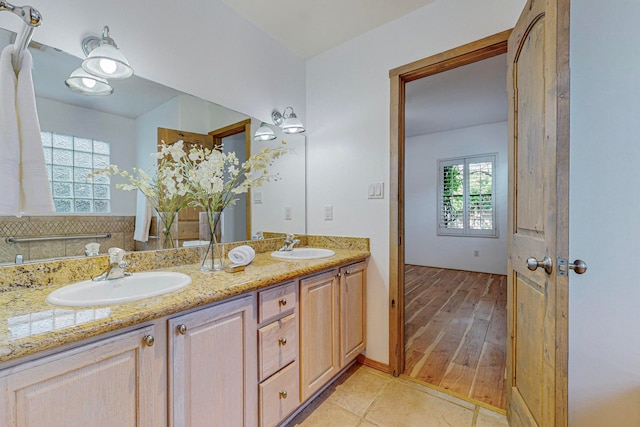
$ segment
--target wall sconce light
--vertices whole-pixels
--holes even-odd
[[[119,79],[131,77],[133,74],[133,70],[128,61],[118,49],[116,44],[109,34],[109,27],[105,26],[103,29],[102,37],[90,36],[85,38],[82,43],[82,49],[87,57],[82,63],[82,67],[73,71],[69,77],[65,80],[65,84],[74,92],[86,95],[110,95],[114,90],[106,79],[108,78]]]
[[[90,74],[86,72],[81,68],[76,68],[65,81],[65,83],[69,89],[77,93],[88,95],[109,95],[113,93],[113,89],[105,79]]]
[[[276,139],[276,136],[273,130],[263,121],[258,129],[257,129],[253,138],[254,141],[261,142],[270,141]]]
[[[291,134],[303,133],[305,129],[301,121],[297,117],[294,112],[293,108],[289,106],[281,113],[277,110],[274,109],[272,113],[272,120],[277,126],[281,127],[284,133]]]
[[[109,27],[105,26],[103,30],[102,37],[90,36],[85,38],[82,43],[82,48],[87,57],[82,64],[82,68],[89,73],[104,78],[108,78],[119,79],[131,77],[134,72],[127,59],[119,50],[113,39],[109,36]]]

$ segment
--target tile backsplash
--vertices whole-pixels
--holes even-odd
[[[0,218],[0,263],[14,263],[17,255],[22,255],[24,261],[84,255],[85,245],[91,242],[96,242],[100,244],[100,253],[106,253],[109,247],[119,247],[129,251],[135,250],[133,236],[135,217],[131,216],[85,216],[75,215],[73,216],[32,216],[19,218],[6,216]],[[111,238],[84,238],[64,240],[50,240],[31,242],[7,243],[7,237],[21,238],[104,234],[110,232]]]

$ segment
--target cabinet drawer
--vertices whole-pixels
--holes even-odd
[[[296,361],[263,383],[259,385],[260,417],[260,423],[261,427],[271,427],[276,425],[292,412],[300,404],[299,395],[298,368]]]
[[[259,380],[261,381],[296,359],[298,347],[297,338],[297,320],[294,313],[277,321],[271,323],[258,330],[259,352]]]
[[[258,296],[259,300],[259,318],[258,322],[261,323],[269,319],[289,311],[295,308],[297,300],[296,283],[292,282],[287,284],[282,285],[275,288],[259,292]]]

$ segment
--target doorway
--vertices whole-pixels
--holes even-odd
[[[405,213],[405,369],[401,374],[457,396],[504,410],[506,406],[505,380],[504,375],[506,361],[507,241],[508,136],[507,125],[507,54],[501,54],[440,73],[405,83],[404,197]]]
[[[405,128],[405,124],[409,118],[405,109],[407,98],[407,84],[429,76],[433,76],[506,53],[507,49],[507,41],[511,31],[506,31],[495,35],[417,62],[390,71],[391,87],[391,142],[391,201],[390,263],[391,276],[390,281],[390,367],[393,374],[397,376],[405,373],[407,355],[405,346],[408,336],[404,333],[407,320],[405,309],[408,302],[405,293],[405,282],[406,248],[409,241],[405,230],[407,226],[406,215],[407,194],[405,177],[407,152]],[[425,215],[436,215],[436,209],[429,210]],[[503,255],[503,260],[506,264],[506,251]],[[506,146],[506,134],[504,143]]]
[[[223,231],[222,231],[225,241],[242,241],[251,239],[251,195],[250,189],[245,193],[237,195],[237,199],[236,203],[228,207],[223,214],[222,223]],[[210,132],[209,133],[213,138],[214,147],[222,147],[222,152],[235,152],[238,159],[241,163],[247,160],[251,155],[251,120],[247,119]]]

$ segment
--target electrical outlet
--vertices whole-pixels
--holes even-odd
[[[479,257],[479,250],[474,250],[474,257]]]
[[[332,205],[325,205],[324,208],[324,220],[332,220],[333,218],[333,210]]]

